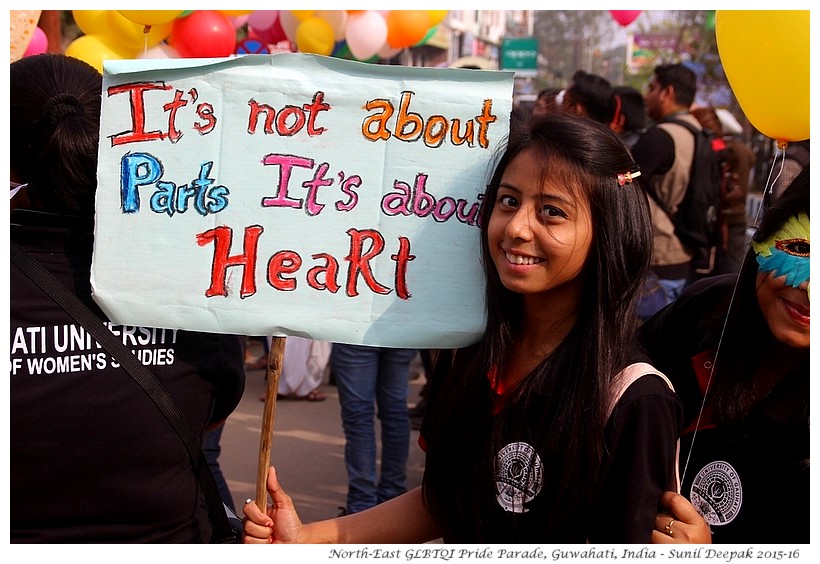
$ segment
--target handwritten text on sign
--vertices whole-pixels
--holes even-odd
[[[479,259],[478,211],[492,162],[509,129],[512,73],[372,65],[301,54],[289,54],[220,60],[108,61],[104,78],[93,277],[94,298],[114,321],[126,324],[257,335],[298,335],[326,341],[423,348],[461,346],[476,341],[484,323],[483,282]]]

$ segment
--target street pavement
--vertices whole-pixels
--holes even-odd
[[[270,461],[276,467],[280,482],[287,493],[293,498],[295,506],[303,522],[310,522],[337,516],[346,499],[347,477],[344,462],[344,442],[338,397],[336,387],[328,383],[326,378],[321,388],[327,399],[321,402],[282,400],[276,401]],[[221,441],[220,467],[224,475],[239,514],[246,499],[256,497],[256,482],[264,402],[259,400],[266,390],[265,370],[247,370],[245,391],[238,407],[226,422]],[[423,472],[424,456],[417,443],[419,432],[411,429],[408,468],[408,490],[420,484]],[[412,365],[407,406],[412,406],[418,401],[421,388],[425,380],[419,359]],[[253,355],[262,354],[261,346],[252,339],[249,347]],[[376,433],[379,438],[378,419]]]

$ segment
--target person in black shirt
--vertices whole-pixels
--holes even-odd
[[[16,543],[187,543],[211,541],[212,530],[197,475],[182,440],[154,402],[84,328],[13,263],[10,270],[10,541]],[[100,74],[85,62],[59,54],[43,54],[23,58],[10,65],[10,102],[11,240],[19,244],[100,317],[106,319],[91,297],[90,269],[94,236],[94,207],[102,82]],[[243,353],[240,337],[105,323],[162,383],[200,437],[226,419],[239,402],[244,388]]]
[[[443,351],[438,355],[420,435],[427,458],[422,486],[364,512],[304,525],[271,468],[267,485],[274,504],[264,513],[252,503],[245,504],[245,542],[410,543],[442,538],[444,542],[607,543],[649,543],[661,493],[673,485],[681,409],[674,393],[648,365],[618,401],[613,401],[613,382],[621,371],[640,360],[634,341],[636,293],[649,266],[652,238],[648,207],[633,160],[613,131],[587,117],[559,112],[534,121],[530,129],[513,134],[486,190],[481,219],[481,247],[486,280],[487,328],[479,343],[455,352]]]
[[[641,327],[641,340],[654,365],[670,377],[683,403],[686,428],[681,439],[682,493],[710,525],[713,543],[808,543],[810,539],[809,441],[810,265],[810,173],[807,167],[767,210],[754,236],[739,274],[725,274],[698,281]],[[688,520],[673,509],[657,517],[654,538],[657,542],[677,542],[687,535]]]

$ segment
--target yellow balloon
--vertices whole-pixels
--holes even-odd
[[[165,23],[151,25],[146,34],[145,26],[134,22],[125,17],[117,11],[108,11],[109,29],[105,32],[97,32],[112,38],[116,38],[117,44],[124,48],[131,49],[135,48],[142,51],[154,46],[170,36],[173,26],[173,20]]]
[[[427,10],[430,18],[430,26],[433,27],[437,25],[443,21],[447,14],[449,10]]]
[[[85,35],[100,34],[106,33],[108,25],[110,11],[106,10],[72,10],[72,15],[75,22],[80,29]]]
[[[797,141],[810,138],[810,39],[809,10],[719,10],[716,14],[715,32],[719,55],[730,85],[746,117],[763,134],[776,140]]]
[[[315,10],[291,10],[291,12],[298,20],[302,21],[306,20],[314,15]]]
[[[229,17],[234,16],[239,16],[249,14],[255,10],[219,10],[217,11]]]
[[[119,10],[118,12],[126,18],[136,23],[146,26],[152,26],[171,22],[184,12],[183,10]]]
[[[69,44],[65,50],[65,55],[73,57],[84,61],[94,67],[100,72],[103,73],[103,62],[106,60],[112,60],[136,58],[137,50],[125,50],[116,46],[116,41],[110,37],[101,35],[92,34],[80,36]]]
[[[297,48],[300,52],[317,54],[322,55],[330,55],[335,45],[334,31],[331,25],[327,22],[317,17],[311,17],[301,22],[297,28],[296,33],[296,44]]]

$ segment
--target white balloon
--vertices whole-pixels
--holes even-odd
[[[179,53],[171,46],[165,43],[159,43],[159,44],[146,50],[139,54],[137,58],[144,59],[173,59],[180,58]]]
[[[349,49],[355,58],[361,60],[366,60],[377,54],[387,41],[387,23],[381,15],[374,11],[367,11],[362,13],[349,15],[345,38]]]
[[[281,10],[279,14],[279,20],[283,30],[288,40],[292,43],[296,43],[296,31],[301,21],[289,10]]]

